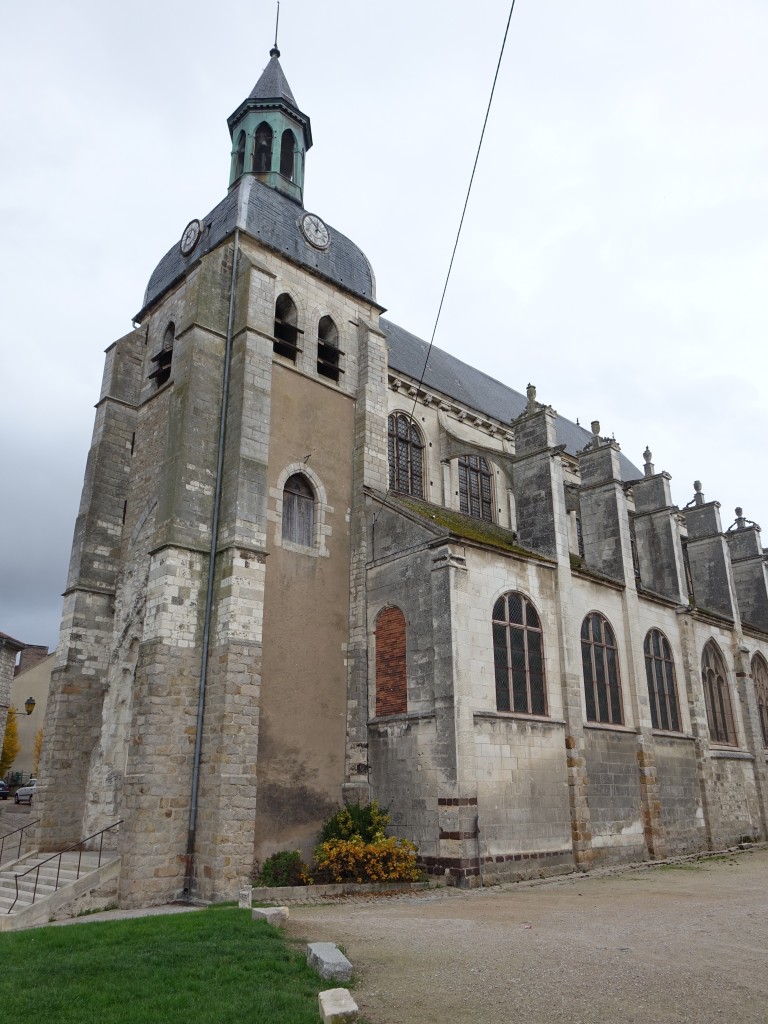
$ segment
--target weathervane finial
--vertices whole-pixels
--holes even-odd
[[[276,24],[275,29],[275,39],[273,47],[270,51],[270,57],[280,57],[280,51],[278,47],[278,36],[279,16],[280,2],[277,0]]]

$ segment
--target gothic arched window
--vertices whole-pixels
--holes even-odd
[[[283,293],[278,298],[276,302],[274,326],[274,339],[273,347],[275,352],[290,359],[295,362],[298,349],[298,336],[301,332],[297,326],[297,310],[294,302],[289,294]]]
[[[375,657],[376,685],[376,715],[406,714],[407,710],[406,632],[406,622],[402,611],[396,607],[389,607],[381,611],[377,617],[375,635],[376,650]]]
[[[295,162],[296,140],[294,134],[290,129],[286,129],[282,134],[280,160],[280,174],[293,182],[295,174]]]
[[[717,644],[711,639],[705,646],[702,657],[702,678],[710,736],[713,742],[736,746],[737,740],[733,717],[726,667]]]
[[[588,721],[618,725],[623,724],[623,718],[617,649],[614,632],[607,619],[600,613],[592,612],[584,620],[581,631],[581,645],[587,716]]]
[[[658,629],[652,629],[647,633],[644,643],[645,664],[652,722],[653,728],[671,731],[680,731],[680,724],[673,657],[668,640]]]
[[[314,522],[314,507],[315,497],[314,492],[307,478],[300,472],[289,477],[284,486],[282,516],[282,539],[310,548],[313,544]]]
[[[344,371],[340,367],[340,356],[343,354],[338,347],[338,330],[332,318],[327,315],[320,319],[318,329],[318,346],[317,367],[318,373],[338,383],[340,373]]]
[[[760,654],[756,654],[752,661],[751,669],[753,678],[764,747],[768,748],[768,667],[765,660]]]
[[[492,619],[497,710],[543,715],[547,713],[546,702],[542,631],[539,616],[532,604],[521,593],[511,592],[499,598],[494,605]]]
[[[261,122],[256,130],[254,145],[254,154],[253,169],[256,174],[266,174],[271,170],[273,133],[272,129],[267,122]]]
[[[235,169],[235,177],[238,178],[244,173],[245,157],[246,135],[244,131],[241,131],[238,137],[236,152]]]
[[[424,443],[419,429],[410,417],[403,413],[393,413],[388,418],[389,487],[393,490],[423,498],[424,491],[423,482],[423,457]]]
[[[489,467],[485,458],[477,455],[466,455],[458,458],[460,511],[482,520],[493,522],[493,504],[491,478]]]

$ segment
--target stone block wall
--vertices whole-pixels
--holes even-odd
[[[691,738],[679,738],[656,735],[654,739],[654,753],[659,785],[662,819],[668,855],[686,854],[706,848],[707,838],[697,770],[697,757],[695,744]]]
[[[623,860],[644,860],[647,856],[644,834],[637,752],[637,733],[588,727],[585,730],[585,753],[588,781],[588,798],[591,817],[593,854],[597,863]]]

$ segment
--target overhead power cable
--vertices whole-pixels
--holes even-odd
[[[423,383],[442,311],[467,210],[481,151],[503,57],[516,0],[512,0],[486,109],[479,140],[456,235],[433,328],[416,394],[408,420],[413,421],[419,391]],[[385,495],[385,501],[390,491],[389,485]]]

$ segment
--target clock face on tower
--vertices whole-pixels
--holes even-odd
[[[300,227],[307,241],[316,248],[321,249],[327,248],[330,243],[330,233],[328,228],[319,216],[309,213],[305,213],[300,220]]]
[[[202,231],[199,219],[193,219],[185,228],[180,241],[180,251],[183,256],[188,256],[195,248],[201,236]]]

